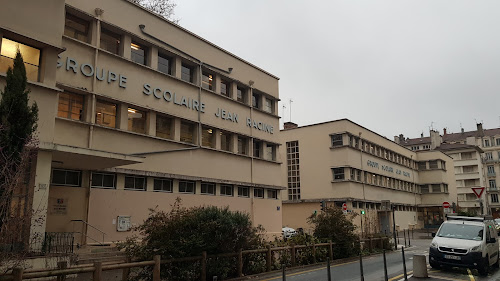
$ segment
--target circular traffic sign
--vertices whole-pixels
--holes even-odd
[[[347,204],[345,203],[344,202],[342,206],[343,210],[343,211],[347,211]]]
[[[447,208],[446,209],[450,207],[450,203],[448,202],[443,202],[443,208]]]

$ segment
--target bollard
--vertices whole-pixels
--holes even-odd
[[[383,255],[384,269],[384,273],[385,279],[383,280],[388,281],[387,263],[386,258],[386,252],[384,247],[383,251]]]
[[[403,231],[404,239],[405,247],[407,247],[406,234],[406,232],[404,228]]]
[[[417,278],[427,278],[428,276],[426,258],[426,256],[422,254],[415,254],[413,257],[413,276]]]
[[[411,247],[410,232],[409,228],[408,231],[408,246]]]
[[[153,269],[153,281],[160,281],[161,279],[160,275],[161,269],[161,256],[159,255],[155,255],[153,258],[153,259],[155,263]]]
[[[284,263],[282,266],[282,280],[285,281],[286,281],[286,266]]]
[[[202,252],[201,267],[201,281],[206,281],[207,269],[207,252],[205,251]]]
[[[330,263],[330,259],[331,258],[327,257],[327,280],[330,281],[331,281],[331,272]]]
[[[12,272],[13,278],[14,281],[22,281],[23,277],[23,269],[21,268],[14,268]]]
[[[128,268],[123,268],[122,275],[122,281],[126,281],[129,280],[130,270],[130,268],[126,267]],[[132,261],[133,260],[129,257],[126,258],[126,263],[131,263]]]
[[[94,262],[94,269],[95,267],[93,274],[93,281],[102,281],[102,262]]]
[[[363,270],[362,257],[362,253],[360,253],[360,271],[361,279],[359,280],[364,281],[364,274]]]
[[[271,245],[267,245],[266,263],[266,271],[269,272],[271,271],[272,267],[272,254]]]
[[[213,281],[217,281],[218,279],[218,277],[217,276],[213,276]]]
[[[405,281],[408,281],[407,274],[406,265],[405,258],[404,247],[402,247],[402,255],[403,263],[404,277]]]

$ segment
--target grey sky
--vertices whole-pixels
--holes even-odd
[[[304,125],[344,118],[348,118],[390,139],[402,132],[407,137],[418,137],[422,131],[427,136],[431,124],[441,132],[445,126],[449,132],[459,132],[461,123],[465,130],[474,130],[476,121],[483,122],[486,129],[500,126],[500,0],[425,0],[405,1],[401,0],[285,1],[254,0],[250,1],[223,0],[219,1],[177,0],[176,16],[180,19],[180,25],[208,40],[279,77],[281,103],[278,111],[284,121],[290,121],[289,102],[292,98],[292,122]],[[283,111],[283,102],[287,108]]]

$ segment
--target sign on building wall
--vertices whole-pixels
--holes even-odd
[[[49,214],[52,215],[67,215],[68,203],[68,198],[49,198]]]

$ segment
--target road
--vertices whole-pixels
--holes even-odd
[[[438,270],[428,268],[430,278],[425,280],[467,281],[500,280],[500,270],[496,269],[490,270],[489,276],[483,277],[479,276],[476,270],[464,269],[457,268]],[[317,266],[287,271],[286,278],[287,281],[328,281],[326,265]],[[359,259],[348,262],[337,264],[331,266],[331,276],[334,281],[340,280],[345,281],[361,280]],[[382,255],[375,255],[363,258],[363,264],[364,280],[371,281],[384,280],[384,264]],[[428,256],[428,248],[431,240],[427,239],[414,239],[411,247],[406,248],[405,252],[408,280],[414,281],[422,279],[412,278],[413,258],[414,254],[423,254]],[[397,252],[393,251],[386,254],[388,277],[389,281],[404,281],[402,256],[401,249]],[[263,281],[282,280],[282,273],[273,273],[259,279]]]

